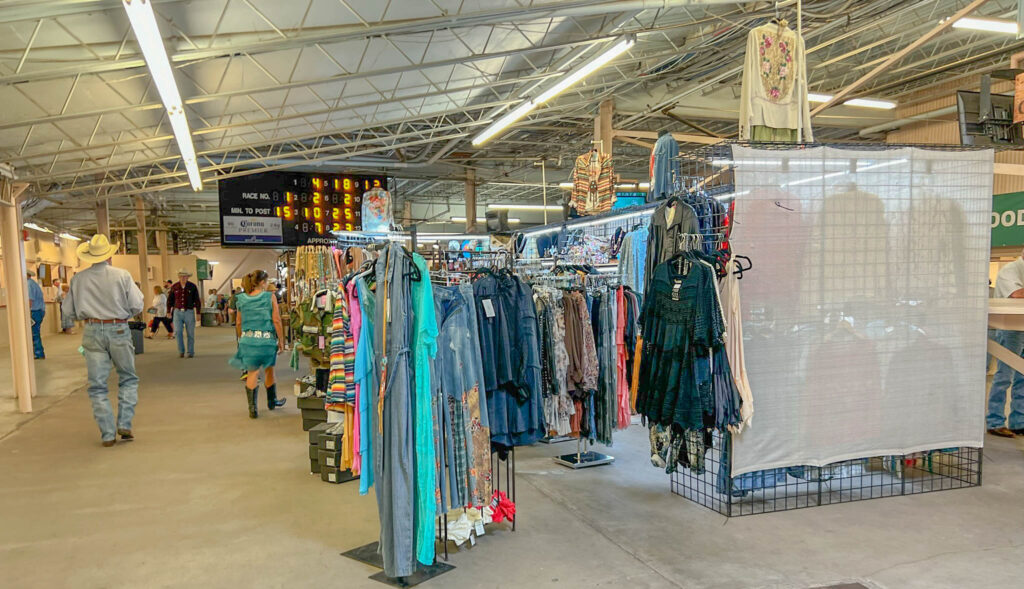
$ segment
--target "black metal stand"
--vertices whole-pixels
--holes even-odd
[[[419,565],[416,571],[411,575],[404,577],[388,577],[383,571],[373,574],[368,578],[385,584],[397,587],[412,587],[445,573],[454,569],[454,565],[438,562],[428,566]],[[358,561],[373,567],[383,569],[383,561],[379,551],[379,542],[373,542],[340,554],[343,556]]]

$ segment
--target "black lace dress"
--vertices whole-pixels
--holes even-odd
[[[715,405],[709,351],[722,345],[725,326],[716,295],[714,270],[707,263],[671,260],[656,266],[641,316],[644,342],[636,409],[651,424],[667,426],[673,425],[682,430],[714,427]]]

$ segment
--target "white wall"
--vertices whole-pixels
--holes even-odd
[[[240,278],[258,269],[265,270],[272,279],[276,278],[276,265],[280,252],[274,249],[266,248],[225,248],[213,246],[195,252],[195,256],[213,263],[213,279],[207,281],[204,285],[204,296],[207,289],[214,288],[219,292],[226,293],[230,291],[232,279]]]

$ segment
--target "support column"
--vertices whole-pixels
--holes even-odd
[[[139,273],[139,279],[140,287],[145,297],[151,297],[151,294],[148,275],[148,250],[147,235],[144,200],[142,196],[136,196],[134,199],[138,227],[137,238],[139,251],[138,255]]]
[[[614,108],[614,102],[611,98],[601,102],[599,108],[599,114],[595,122],[595,140],[601,141],[595,145],[601,153],[607,154],[611,154],[612,150],[613,130],[612,123]]]
[[[162,275],[157,277],[158,283],[163,285],[163,281],[169,279],[173,280],[171,273],[168,248],[168,231],[162,230],[156,233],[157,242],[160,254],[161,266]]]
[[[110,235],[110,231],[108,205],[108,200],[103,200],[95,203],[95,212],[97,224],[97,233],[106,235],[109,239]]]
[[[412,203],[409,198],[405,198],[403,202],[403,226],[407,231],[411,228],[412,224]]]
[[[475,170],[471,169],[466,170],[465,192],[466,232],[471,233],[475,232],[477,219],[476,210],[476,183]]]
[[[18,400],[19,412],[28,413],[32,411],[32,399],[35,395],[35,375],[32,351],[30,318],[25,259],[19,210],[18,196],[28,185],[22,185],[15,189],[9,178],[0,175],[0,244],[2,248],[5,277],[9,340],[15,394]]]

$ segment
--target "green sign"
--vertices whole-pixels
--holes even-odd
[[[206,280],[212,278],[212,269],[207,260],[201,259],[197,259],[196,265],[197,279],[200,280]]]

